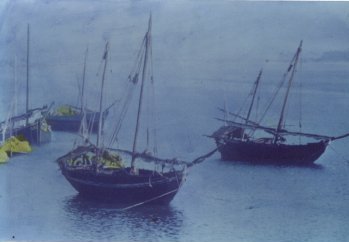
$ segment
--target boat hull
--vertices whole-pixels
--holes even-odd
[[[125,169],[121,169],[118,171],[114,171],[113,174],[99,174],[92,170],[91,171],[81,170],[70,170],[63,168],[62,173],[72,186],[82,195],[86,197],[98,200],[106,200],[120,203],[135,204],[141,203],[164,204],[168,204],[174,197],[178,191],[183,179],[183,174],[176,172],[171,172],[166,174],[160,175],[147,170],[141,170],[139,171],[141,175],[132,175]]]
[[[260,164],[292,165],[312,165],[324,152],[328,144],[328,141],[322,141],[314,143],[310,143],[301,145],[270,144],[263,143],[259,143],[251,141],[233,140],[223,143],[216,140],[221,157],[222,160],[247,162],[251,163]]]
[[[26,126],[17,128],[12,131],[12,135],[17,136],[21,136],[25,138],[30,144],[37,145],[48,143],[51,141],[51,132],[49,129],[45,130],[41,128],[42,124],[41,125],[42,120],[39,121],[33,124],[30,124]],[[9,134],[5,136],[9,136],[5,138],[10,138],[10,134]]]
[[[51,126],[52,130],[59,131],[77,132],[80,129],[81,123],[83,116],[82,114],[78,114],[76,115],[62,115],[64,116],[56,115],[49,115],[46,119],[49,125]],[[87,123],[91,128],[90,130],[95,133],[97,132],[99,124],[99,113],[95,112],[97,113],[89,113],[86,115],[86,119]]]
[[[104,200],[127,204],[150,203],[167,204],[171,201],[178,191],[184,178],[185,170],[173,170],[165,172],[157,172],[151,169],[139,169],[136,173],[132,172],[130,167],[123,167],[119,162],[119,166],[105,167],[106,163],[101,160],[107,160],[116,162],[121,161],[119,154],[106,149],[102,150],[92,145],[90,146],[80,146],[69,152],[65,155],[57,159],[57,161],[64,176],[69,182],[81,195],[97,200]],[[99,162],[95,161],[97,154],[102,154]]]

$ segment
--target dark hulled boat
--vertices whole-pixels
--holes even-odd
[[[152,60],[151,55],[151,16],[149,22],[148,29],[144,37],[135,66],[137,68],[129,75],[129,88],[121,109],[121,113],[115,129],[112,133],[111,144],[115,143],[120,126],[126,112],[130,99],[132,90],[136,87],[139,82],[137,77],[141,76],[139,91],[136,125],[134,134],[132,151],[107,148],[102,145],[101,138],[103,124],[99,123],[96,145],[91,144],[87,139],[83,145],[79,146],[57,160],[64,176],[80,194],[97,199],[112,200],[121,203],[133,204],[156,203],[166,204],[170,202],[176,194],[184,181],[187,167],[209,156],[200,157],[190,164],[174,159],[161,159],[149,154],[148,152],[137,152],[137,144],[138,144],[145,84],[153,86],[153,80],[151,71],[153,67],[147,63]],[[104,60],[104,70],[102,78],[100,101],[100,110],[102,110],[103,85],[108,57],[108,44],[107,42],[103,58]],[[209,155],[214,154],[213,150]],[[154,153],[157,149],[153,149]]]
[[[90,110],[85,110],[84,113],[80,110],[82,109],[69,105],[65,105],[60,107],[55,111],[49,113],[46,119],[49,125],[51,126],[52,130],[59,131],[64,131],[75,132],[79,131],[84,114],[88,125],[91,132],[96,133],[98,129],[100,117],[99,119],[100,113]],[[107,110],[103,112],[102,122],[105,119],[109,111]]]
[[[124,203],[142,203],[142,202],[158,204],[168,204],[174,197],[180,187],[183,178],[181,172],[171,172],[160,174],[147,170],[140,169],[138,176],[131,175],[130,170],[124,169],[112,173],[102,174],[104,173],[97,174],[93,171],[87,172],[88,171],[78,172],[73,170],[65,169],[64,174],[65,177],[76,190],[83,196],[97,200],[112,201],[118,200]]]
[[[170,202],[177,192],[184,180],[185,175],[182,170],[174,170],[166,172],[154,172],[154,170],[144,169],[138,169],[136,175],[132,171],[130,167],[106,167],[97,162],[95,163],[86,158],[86,154],[90,152],[95,155],[99,152],[103,152],[109,155],[119,156],[122,152],[126,160],[131,158],[130,153],[126,153],[119,150],[116,155],[115,151],[105,149],[103,151],[94,146],[81,146],[64,156],[58,159],[62,173],[72,186],[82,195],[86,197],[98,200],[113,201],[117,201],[121,203],[136,204],[144,202],[148,203],[165,204]],[[73,162],[66,162],[68,160]]]
[[[303,144],[269,144],[261,140],[254,140],[241,142],[241,140],[234,140],[222,141],[216,140],[218,149],[221,154],[221,160],[246,161],[252,163],[259,164],[294,165],[312,165],[324,152],[328,144],[329,140],[322,140],[318,142]]]
[[[349,133],[336,137],[299,132],[289,131],[285,129],[285,124],[284,115],[289,93],[301,51],[302,43],[301,42],[294,57],[293,58],[287,71],[282,80],[282,84],[286,83],[287,77],[288,79],[285,96],[282,104],[282,108],[278,124],[276,128],[269,127],[260,125],[261,120],[256,122],[250,120],[251,111],[253,107],[262,72],[260,72],[254,84],[252,91],[252,100],[246,118],[238,114],[229,113],[236,118],[242,121],[228,120],[223,120],[226,124],[219,129],[210,136],[215,139],[222,160],[247,162],[251,163],[260,164],[293,165],[312,165],[325,151],[327,146],[331,141],[349,136]],[[303,139],[309,139],[306,142],[292,143],[289,136],[303,137]],[[270,104],[267,109],[267,111],[276,96],[274,95]],[[257,135],[256,132],[265,133]]]

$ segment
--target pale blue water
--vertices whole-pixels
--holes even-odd
[[[11,241],[262,241],[347,241],[349,237],[348,226],[349,210],[348,206],[349,196],[349,181],[348,177],[349,165],[341,156],[348,157],[347,147],[349,140],[333,142],[324,155],[317,161],[318,165],[310,168],[296,167],[255,166],[251,165],[220,161],[218,154],[190,169],[186,182],[169,206],[150,206],[138,207],[122,212],[120,205],[97,203],[81,199],[61,174],[54,160],[65,152],[70,149],[75,135],[67,133],[54,133],[52,143],[34,149],[31,154],[13,157],[8,164],[0,166],[1,187],[0,200],[0,241]],[[171,152],[177,151],[182,157],[188,160],[214,147],[214,143],[199,135],[213,129],[217,121],[213,120],[205,124],[206,130],[199,126],[189,135],[194,138],[188,139],[187,130],[179,131],[167,142],[172,144]],[[341,154],[333,152],[332,147]],[[195,120],[199,123],[200,115]]]
[[[349,109],[347,3],[278,3],[191,1],[158,2],[150,1],[76,1],[10,1],[11,5],[0,4],[3,11],[0,20],[1,69],[0,110],[1,121],[7,116],[10,102],[14,95],[14,56],[17,56],[18,101],[19,111],[23,111],[24,101],[26,22],[31,23],[31,108],[52,102],[76,104],[78,89],[77,80],[81,80],[82,64],[85,48],[89,43],[89,55],[87,69],[87,92],[89,108],[96,108],[100,78],[100,63],[105,39],[111,42],[111,57],[106,83],[106,105],[120,96],[145,30],[150,10],[153,15],[153,46],[156,104],[159,156],[190,160],[213,149],[215,143],[202,135],[211,133],[222,124],[213,118],[223,116],[215,109],[226,101],[229,110],[238,111],[260,69],[264,66],[258,115],[284,71],[300,40],[304,40],[301,65],[298,70],[296,80],[302,80],[302,98],[296,94],[291,94],[286,116],[292,130],[298,130],[298,117],[302,116],[304,132],[337,136],[349,131],[348,115]],[[34,149],[31,154],[12,157],[8,163],[0,166],[0,241],[228,241],[247,242],[272,241],[279,242],[302,241],[312,242],[349,241],[349,150],[349,138],[332,142],[314,168],[259,166],[220,161],[218,154],[191,168],[185,183],[169,206],[143,206],[124,211],[119,206],[82,200],[61,174],[54,160],[71,149],[75,135],[67,133],[53,133],[52,143]],[[120,134],[120,148],[131,148],[134,126],[133,108]],[[264,125],[276,125],[280,107],[275,106],[265,120]],[[111,111],[106,128],[114,127],[116,117]],[[299,90],[299,82],[295,82],[294,90]],[[296,111],[301,100],[302,112]]]

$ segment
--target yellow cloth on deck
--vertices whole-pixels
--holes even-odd
[[[102,163],[104,168],[115,169],[119,169],[123,167],[122,159],[121,158],[118,154],[112,153],[107,152],[105,151],[102,156],[101,163]]]
[[[103,166],[104,168],[113,169],[119,169],[123,167],[123,165],[120,161],[118,162],[108,160],[102,159]]]
[[[0,164],[5,163],[7,162],[9,158],[6,152],[6,151],[3,150],[3,147],[0,147]]]
[[[73,108],[67,105],[62,105],[64,106],[61,106],[56,109],[56,113],[59,115],[63,116],[67,116],[76,115],[77,113]]]
[[[32,149],[28,141],[24,140],[21,140],[16,137],[11,137],[7,139],[2,146],[1,149],[2,150],[9,153],[9,152],[18,153],[27,153],[32,151]]]

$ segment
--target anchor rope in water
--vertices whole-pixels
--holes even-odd
[[[122,209],[121,210],[121,211],[125,211],[139,206],[150,202],[165,196],[178,191],[179,187],[178,188],[155,197],[138,203],[131,205]]]
[[[137,203],[129,206],[122,209],[121,210],[121,211],[125,211],[139,206],[150,202],[165,196],[170,194],[173,193],[177,192],[182,185],[186,177],[186,173],[187,171],[185,168],[184,175],[181,182],[178,184],[178,188],[175,189],[160,195],[144,201],[142,202]]]
[[[345,157],[332,147],[333,146],[329,144],[328,147],[330,147],[335,154],[337,155],[344,161],[349,165],[349,160],[345,158]]]

